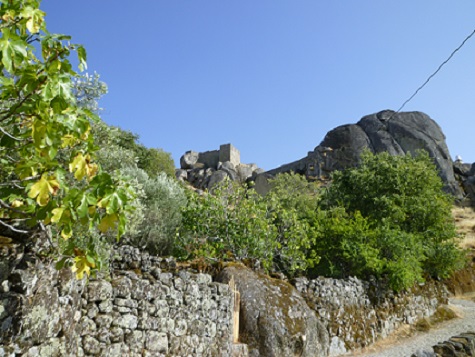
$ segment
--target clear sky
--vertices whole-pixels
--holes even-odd
[[[318,145],[328,131],[339,125],[357,122],[362,116],[386,109],[397,109],[475,28],[475,1],[471,0],[206,0],[43,0],[41,7],[47,14],[47,27],[52,32],[72,35],[74,43],[82,43],[88,51],[88,72],[98,72],[109,87],[109,94],[101,101],[103,121],[139,134],[142,144],[171,152],[177,164],[181,155],[187,150],[204,151],[218,149],[220,144],[231,143],[241,151],[241,162],[254,163],[267,170],[301,158]],[[465,162],[475,162],[475,35],[404,109],[426,112],[442,127],[452,157],[460,154]]]

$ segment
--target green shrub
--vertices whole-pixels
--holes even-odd
[[[200,195],[193,192],[189,194],[187,206],[183,210],[183,226],[179,236],[181,245],[181,257],[186,258],[201,257],[222,260],[244,260],[248,259],[259,260],[266,269],[271,268],[274,251],[277,245],[276,240],[276,228],[270,224],[267,215],[267,206],[260,196],[253,191],[248,191],[243,186],[227,181],[213,189],[213,194],[207,193]]]
[[[321,237],[314,247],[323,259],[316,271],[337,276],[355,275],[365,277],[372,275],[388,278],[392,288],[399,290],[407,288],[417,281],[422,281],[425,274],[443,278],[448,276],[456,269],[460,267],[463,261],[463,253],[457,248],[455,228],[451,213],[451,197],[442,191],[442,182],[432,161],[425,152],[420,152],[414,157],[410,155],[394,156],[384,153],[375,155],[367,151],[362,154],[362,164],[358,167],[334,173],[332,183],[322,196],[322,207],[325,217],[319,224]]]
[[[134,217],[130,217],[128,221],[136,221],[135,230],[129,232],[127,241],[135,246],[145,249],[152,254],[163,255],[170,255],[175,245],[176,231],[179,227],[181,223],[181,210],[186,202],[186,196],[183,187],[180,186],[179,182],[163,173],[151,179],[144,170],[136,168],[123,169],[124,174],[131,178],[140,194],[140,201]]]
[[[171,154],[161,149],[151,148],[146,148],[141,145],[137,147],[138,155],[138,160],[137,165],[145,171],[151,177],[155,177],[161,173],[165,173],[168,177],[175,177],[175,164]]]
[[[318,220],[319,188],[317,183],[313,182],[308,182],[304,176],[292,173],[280,174],[270,181],[270,190],[267,194],[264,199],[268,206],[269,214],[272,224],[276,227],[277,235],[276,237],[278,249],[276,251],[274,260],[277,267],[281,270],[287,272],[292,272],[303,271],[310,267],[313,267],[318,262],[320,258],[312,248],[317,237],[316,223]]]
[[[318,259],[310,254],[309,250],[312,245],[312,228],[308,221],[300,218],[295,202],[290,205],[291,197],[278,190],[272,191],[265,197],[260,196],[253,190],[233,182],[227,181],[213,190],[213,194],[207,193],[200,195],[190,192],[187,206],[183,209],[183,225],[179,237],[182,258],[190,258],[199,257],[218,260],[248,260],[259,261],[265,270],[279,270],[289,275],[293,275],[306,269],[310,264]],[[307,196],[302,195],[301,200],[296,200],[304,202]],[[273,184],[278,187],[282,181],[277,181]],[[282,203],[287,198],[288,202]]]

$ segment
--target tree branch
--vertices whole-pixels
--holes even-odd
[[[23,234],[27,234],[31,233],[30,231],[22,230],[16,228],[11,225],[10,225],[6,223],[1,220],[0,221],[0,225],[2,225],[7,228],[14,232]]]
[[[4,134],[12,139],[17,141],[21,141],[21,139],[17,138],[10,134],[1,127],[0,126],[0,131]]]

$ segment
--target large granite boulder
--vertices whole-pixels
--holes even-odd
[[[475,163],[471,164],[467,163],[463,163],[462,159],[460,158],[455,161],[453,166],[456,179],[460,184],[465,194],[465,200],[461,203],[470,205],[475,207]]]
[[[267,172],[269,174],[274,175],[278,173],[291,171],[303,173],[310,178],[326,178],[335,170],[339,170],[358,165],[361,153],[364,149],[368,149],[375,153],[388,152],[393,155],[398,155],[409,153],[415,155],[418,150],[426,150],[439,170],[439,174],[445,184],[445,190],[458,198],[462,197],[462,191],[454,176],[453,164],[445,141],[445,137],[439,125],[426,114],[419,112],[405,112],[399,113],[388,110],[380,112],[363,117],[358,123],[339,126],[327,133],[322,142],[313,151],[308,153],[307,157]]]
[[[240,341],[249,345],[249,356],[253,357],[264,356],[282,357],[295,356],[309,357],[320,356],[328,356],[329,340],[328,332],[294,287],[285,281],[274,279],[262,274],[257,273],[241,265],[233,265],[225,268],[216,279],[222,282],[229,282],[233,277],[241,296],[240,327]]]
[[[193,169],[197,163],[199,158],[199,153],[194,151],[187,151],[180,159],[180,165],[181,169]]]

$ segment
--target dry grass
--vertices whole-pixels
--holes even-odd
[[[457,230],[463,237],[463,238],[460,244],[464,248],[472,250],[475,250],[475,212],[473,208],[469,207],[454,207],[452,210],[453,217],[454,217]]]

